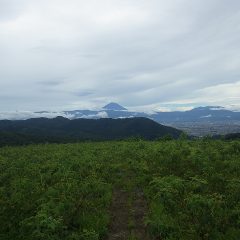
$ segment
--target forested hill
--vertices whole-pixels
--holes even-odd
[[[225,137],[225,139],[230,140],[235,140],[240,139],[240,133],[234,133],[230,134],[227,134]]]
[[[99,140],[109,140],[124,139],[132,137],[140,137],[145,139],[152,140],[163,137],[170,134],[174,138],[178,138],[182,132],[174,128],[161,125],[149,119],[145,118],[108,119],[107,118],[101,119],[79,119],[71,120],[62,117],[58,117],[53,119],[43,118],[39,118],[24,120],[13,120],[15,121],[4,120],[0,121],[0,146],[7,145],[14,145],[34,143],[54,142],[58,143],[63,142],[70,142],[82,140],[90,140],[94,141]]]

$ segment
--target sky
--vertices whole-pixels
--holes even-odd
[[[86,109],[93,109],[104,105],[109,102],[116,102],[131,109],[154,109],[159,110],[180,109],[184,110],[195,106],[214,105],[240,107],[240,0],[234,0],[93,0],[0,0],[0,111],[22,111]]]

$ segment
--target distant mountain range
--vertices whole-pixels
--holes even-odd
[[[89,119],[110,118],[116,119],[121,118],[142,117],[146,117],[151,119],[160,123],[187,122],[210,122],[229,121],[231,120],[236,121],[240,121],[240,112],[228,110],[222,107],[218,106],[212,106],[200,107],[187,111],[178,111],[166,112],[154,111],[151,113],[132,111],[127,110],[126,108],[116,103],[110,103],[98,110],[76,110],[57,112],[42,111],[40,112],[0,112],[0,119],[17,120],[26,120],[26,119],[43,117],[52,118],[59,116],[62,116],[71,119],[85,118]]]
[[[212,106],[200,107],[187,111],[182,111],[162,112],[158,111],[150,113],[140,112],[134,111],[130,111],[125,108],[117,103],[110,103],[98,110],[77,110],[57,112],[50,112],[46,111],[38,112],[24,112],[4,113],[0,113],[0,119],[6,119],[15,120],[19,119],[23,120],[33,118],[37,118],[41,117],[52,118],[59,116],[63,116],[72,120],[81,118],[86,119],[97,119],[106,118],[119,119],[126,118],[143,117],[148,118],[157,122],[161,124],[172,126],[186,131],[190,134],[196,135],[217,134],[226,134],[240,131],[240,112],[228,110],[222,107],[218,106]],[[213,125],[211,129],[209,129],[209,125]]]
[[[45,118],[39,118],[24,120],[4,120],[0,121],[0,146],[9,145],[19,145],[33,143],[55,142],[57,143],[72,142],[84,140],[89,140],[93,141],[100,140],[119,140],[134,137],[138,137],[149,140],[157,139],[166,136],[170,136],[174,138],[178,138],[182,132],[182,131],[169,127],[161,125],[147,118],[136,118],[114,119],[79,119],[71,120],[61,117],[51,119]]]
[[[195,108],[191,110],[183,112],[159,112],[155,114],[153,114],[153,119],[159,122],[212,122],[227,121],[231,120],[240,121],[240,112],[236,112],[225,109],[223,107],[215,106],[208,106],[206,107],[201,107]]]
[[[94,111],[89,110],[85,110],[65,111],[64,114],[72,119],[81,118],[99,118],[103,117],[116,118],[144,117],[146,117],[156,121],[156,122],[163,123],[186,122],[208,122],[223,121],[227,121],[231,120],[240,121],[240,112],[236,112],[225,109],[223,107],[217,106],[198,107],[188,111],[159,112],[149,113],[129,111],[127,109],[116,103],[110,103],[102,108],[102,110]]]

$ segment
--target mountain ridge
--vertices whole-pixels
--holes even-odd
[[[150,112],[138,111],[131,111],[117,103],[111,102],[100,109],[94,110],[84,109],[86,110],[77,109],[79,110],[69,110],[56,112],[48,111],[24,112],[0,112],[0,120],[8,119],[9,120],[23,120],[33,118],[37,118],[41,117],[52,118],[59,116],[62,116],[70,119],[85,118],[93,119],[104,118],[116,118],[139,117],[146,117],[152,119],[159,122],[158,116],[161,116],[161,121],[160,123],[165,121],[165,120],[173,122],[176,121],[184,121],[189,120],[189,116],[191,115],[191,120],[198,121],[203,121],[199,119],[211,113],[211,117],[216,115],[221,116],[225,118],[231,118],[239,120],[240,118],[240,112],[227,109],[223,107],[219,106],[202,106],[194,108],[190,110],[182,111],[154,111]],[[203,115],[205,111],[206,115]],[[217,118],[213,120],[218,120]]]
[[[91,141],[114,140],[120,140],[135,137],[133,138],[139,137],[148,140],[154,140],[166,136],[170,136],[173,138],[178,138],[182,133],[182,131],[177,129],[159,124],[156,122],[147,118],[136,118],[114,119],[109,118],[95,119],[75,119],[71,120],[60,116],[52,119],[46,118],[38,118],[23,120],[4,120],[0,121],[0,145],[6,145],[9,141],[14,143],[17,138],[19,143],[29,141],[33,143],[56,142],[70,142],[90,140]]]
[[[116,103],[110,103],[97,110],[75,110],[59,112],[50,112],[44,111],[32,113],[28,112],[24,112],[23,114],[17,113],[9,114],[0,112],[0,119],[18,120],[22,120],[41,117],[52,118],[59,116],[62,116],[71,119],[95,119],[108,118],[117,119],[141,117],[148,118],[164,125],[172,126],[175,128],[181,129],[192,135],[201,136],[211,134],[224,134],[240,132],[240,112],[230,110],[220,106],[202,106],[186,111],[176,111],[168,112],[158,111],[146,113],[147,112],[132,111]]]

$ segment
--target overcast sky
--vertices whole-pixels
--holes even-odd
[[[126,107],[163,109],[166,108],[182,108],[201,105],[240,105],[240,0],[102,0],[0,0],[0,111],[31,110],[52,110],[93,108],[101,106],[111,101],[115,101]]]

